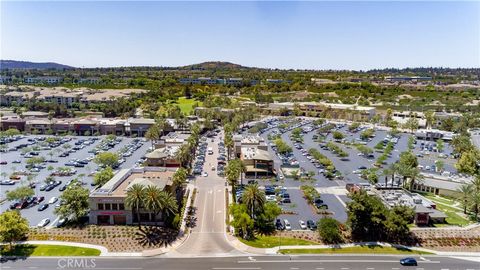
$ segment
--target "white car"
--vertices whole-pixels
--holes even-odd
[[[303,220],[299,220],[299,224],[301,229],[306,230],[307,228],[306,224]]]
[[[292,229],[291,225],[287,219],[284,219],[285,229],[286,230],[292,230]]]
[[[51,204],[53,204],[58,201],[58,198],[56,197],[52,197],[49,201],[48,203]]]
[[[37,227],[44,227],[50,223],[50,219],[48,218],[44,218],[46,219],[42,219],[37,225]]]
[[[266,201],[271,202],[276,202],[276,196],[274,195],[266,195]]]
[[[204,177],[208,177],[208,173],[207,172],[203,172],[202,175]]]

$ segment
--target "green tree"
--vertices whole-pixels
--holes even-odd
[[[127,190],[127,195],[125,201],[126,206],[130,208],[132,210],[132,214],[133,216],[136,212],[137,218],[137,220],[139,228],[141,228],[140,213],[140,209],[145,206],[144,205],[145,190],[143,186],[139,184],[134,184],[129,188]]]
[[[118,164],[119,159],[118,154],[110,152],[104,152],[97,154],[95,158],[94,157],[94,162],[103,167],[110,167],[112,168]]]
[[[112,178],[113,178],[114,175],[113,170],[111,167],[107,167],[94,175],[94,184],[97,186],[102,186]]]
[[[89,190],[80,186],[74,185],[69,185],[65,191],[61,194],[60,199],[62,203],[60,207],[55,210],[55,214],[59,215],[62,218],[67,218],[74,222],[78,221],[80,218],[88,214],[89,210]]]
[[[472,185],[469,185],[465,184],[461,186],[460,187],[457,191],[459,193],[459,197],[457,198],[462,205],[464,214],[467,214],[467,208],[469,207],[472,195]]]
[[[186,182],[188,174],[187,170],[184,168],[178,168],[176,172],[174,173],[172,181],[173,182],[172,189],[173,190],[175,191],[175,194],[179,194],[178,193]]]
[[[247,212],[252,219],[256,217],[257,215],[258,214],[263,212],[266,199],[265,198],[265,193],[261,190],[260,190],[258,185],[256,184],[251,184],[246,187],[242,197],[242,202],[246,205],[247,209]]]
[[[4,211],[0,216],[0,242],[8,242],[11,250],[14,242],[19,241],[26,238],[27,234],[29,231],[29,225],[27,220],[21,216],[19,211]]]
[[[458,172],[465,173],[471,175],[480,174],[480,167],[479,163],[480,157],[480,151],[479,151],[475,149],[470,149],[470,150],[463,152],[462,153],[460,158],[456,164],[455,165],[455,166],[458,171]]]
[[[320,237],[324,243],[329,244],[337,244],[343,242],[343,239],[342,234],[340,228],[340,223],[336,220],[334,218],[328,217],[323,217],[325,218],[321,218],[318,222],[318,230]]]
[[[34,190],[27,186],[23,186],[19,187],[9,191],[6,191],[6,197],[8,201],[14,201],[21,200],[25,199],[34,195]]]
[[[334,140],[340,141],[341,140],[345,138],[345,136],[342,132],[338,131],[334,131],[333,134],[332,132]]]
[[[229,211],[233,218],[231,222],[230,223],[235,229],[235,233],[245,239],[247,239],[251,237],[251,233],[254,227],[254,221],[247,213],[247,206],[244,204],[233,204],[229,207]]]
[[[444,148],[444,141],[442,139],[438,139],[436,143],[436,145],[438,152],[443,152]]]

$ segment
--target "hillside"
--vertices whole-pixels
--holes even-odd
[[[31,62],[25,61],[5,60],[0,60],[0,69],[71,69],[75,67],[56,63],[52,62]]]
[[[229,62],[213,61],[207,61],[209,62],[205,62],[197,64],[189,65],[181,67],[181,68],[188,69],[247,69],[250,67],[247,67]]]

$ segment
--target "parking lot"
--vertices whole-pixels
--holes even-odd
[[[393,150],[384,163],[391,164],[397,161],[401,153],[408,150],[409,145],[408,141],[411,134],[401,133],[394,138],[389,136],[387,131],[374,128],[374,135],[364,141],[359,134],[368,127],[361,127],[351,132],[346,124],[338,124],[325,136],[324,143],[334,141],[332,132],[336,130],[342,132],[345,136],[342,142],[337,144],[342,150],[348,153],[348,157],[340,157],[314,139],[318,134],[318,129],[309,118],[290,123],[287,129],[284,121],[272,121],[260,134],[269,144],[268,150],[274,158],[276,170],[279,176],[274,184],[278,188],[284,189],[289,194],[290,202],[280,204],[285,213],[278,217],[282,220],[287,219],[293,230],[300,229],[299,220],[305,221],[310,220],[317,221],[322,215],[318,214],[316,209],[303,198],[303,192],[298,188],[302,185],[311,185],[320,191],[321,200],[328,206],[328,210],[332,216],[341,222],[345,222],[347,218],[345,206],[349,199],[344,188],[347,183],[358,183],[364,185],[369,185],[368,181],[361,177],[362,169],[375,168],[374,164],[383,151],[375,151],[375,146],[383,141],[393,142]],[[442,152],[436,152],[436,142],[417,140],[412,151],[417,155],[421,171],[426,174],[439,175],[435,167],[435,161],[442,160],[444,173],[455,178],[456,172],[454,167],[455,159],[451,157],[452,147],[445,141]],[[332,161],[339,176],[332,179],[327,178],[322,172],[322,167],[314,162],[308,151],[312,147]],[[313,181],[303,182],[283,174],[280,167],[284,163],[291,163],[288,165],[299,165],[298,170],[306,172],[314,172]],[[279,134],[281,138],[287,145],[291,146],[293,151],[286,162],[285,156],[278,154],[272,141],[267,140],[273,134]],[[303,133],[303,143],[297,143],[291,140],[292,131],[296,126],[308,131]],[[374,150],[373,154],[369,157],[363,157],[355,146],[359,144],[364,145]],[[377,172],[379,183],[383,183],[382,169],[389,165],[384,165]],[[257,180],[263,186],[272,186],[271,180]]]
[[[1,165],[2,181],[0,197],[4,199],[7,191],[12,190],[23,185],[29,185],[34,189],[36,198],[44,197],[43,201],[34,200],[25,208],[21,210],[22,214],[29,222],[31,226],[36,226],[42,220],[47,218],[51,221],[47,226],[55,226],[58,220],[54,213],[54,209],[62,202],[51,198],[59,198],[66,186],[74,181],[92,191],[93,176],[99,169],[93,160],[96,154],[103,151],[118,153],[120,160],[117,169],[133,167],[141,162],[141,158],[145,155],[151,144],[142,139],[118,137],[114,140],[107,136],[71,137],[60,137],[55,141],[48,136],[37,136],[31,135],[12,142],[7,143],[6,152],[0,153],[0,161],[7,164]],[[33,157],[41,157],[46,161],[31,166],[27,165],[27,160]],[[10,208],[13,202],[3,201],[0,208],[2,212]],[[39,210],[40,206],[44,206],[45,210]],[[20,178],[13,180],[9,178]],[[8,181],[13,181],[13,185]],[[48,178],[53,174],[55,176]]]

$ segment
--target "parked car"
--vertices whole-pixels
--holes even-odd
[[[299,220],[299,222],[300,228],[304,230],[307,229],[307,225],[306,224],[303,220]]]
[[[56,225],[56,227],[63,227],[68,221],[68,219],[66,218],[61,218],[63,219],[59,219]]]
[[[48,203],[51,204],[53,204],[58,201],[58,198],[56,197],[52,197],[49,201]]]
[[[50,223],[50,219],[48,218],[44,218],[46,219],[42,219],[38,224],[37,227],[44,227]]]
[[[316,231],[317,227],[316,223],[312,220],[307,220],[307,228],[313,231]]]
[[[285,228],[284,224],[283,224],[281,219],[276,219],[276,221],[275,226],[277,230],[284,230]]]
[[[39,211],[43,211],[49,207],[49,205],[47,204],[43,204],[39,206],[37,210]]]
[[[284,219],[285,229],[288,230],[292,230],[292,228],[290,222],[286,219]]]

